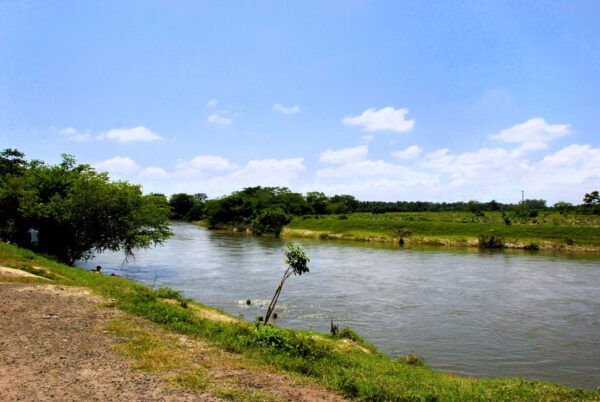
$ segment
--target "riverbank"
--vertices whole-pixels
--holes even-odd
[[[97,307],[122,314],[121,320],[113,320],[105,331],[121,339],[118,349],[134,366],[157,373],[166,383],[179,389],[235,400],[290,400],[281,389],[268,385],[279,382],[296,384],[295,391],[320,392],[332,398],[344,397],[377,400],[600,400],[600,394],[544,382],[515,379],[474,379],[435,372],[414,356],[392,359],[378,352],[349,330],[337,337],[312,331],[293,331],[274,327],[256,329],[253,325],[184,298],[180,293],[170,290],[153,290],[122,278],[108,276],[65,266],[4,244],[0,244],[0,264],[45,278],[15,277],[1,279],[25,286],[59,286],[85,289],[103,300]],[[228,381],[223,381],[224,373],[229,373]],[[260,384],[259,389],[248,384]]]
[[[282,236],[322,239],[337,239],[376,242],[384,242],[402,245],[422,245],[460,247],[506,248],[579,252],[600,252],[600,217],[593,215],[576,215],[566,216],[551,212],[541,214],[534,218],[509,219],[500,213],[487,213],[481,216],[468,213],[394,213],[376,214],[358,213],[343,215],[309,216],[297,217],[283,229]]]

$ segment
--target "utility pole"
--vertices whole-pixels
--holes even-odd
[[[521,210],[523,216],[524,213],[524,190],[521,190],[522,195]]]

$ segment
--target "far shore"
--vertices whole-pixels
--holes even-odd
[[[408,247],[413,246],[434,246],[460,248],[480,248],[479,239],[474,237],[448,237],[426,236],[398,237],[388,236],[381,234],[374,234],[368,235],[364,234],[338,233],[327,231],[301,229],[297,229],[285,227],[279,236],[286,238],[306,238],[322,240],[341,240],[363,242],[385,243]],[[592,245],[572,245],[545,240],[535,243],[537,247],[534,249],[531,248],[531,242],[515,241],[505,242],[501,249],[529,250],[533,251],[538,250],[561,252],[600,252],[600,245],[596,246]]]

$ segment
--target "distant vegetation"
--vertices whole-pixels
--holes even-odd
[[[490,223],[486,216],[494,221],[507,226],[526,223],[537,224],[536,218],[542,213],[547,214],[555,212],[562,216],[581,215],[600,215],[600,203],[597,191],[584,195],[584,204],[577,206],[561,201],[548,208],[546,201],[542,199],[527,199],[517,204],[503,204],[494,200],[487,202],[470,201],[466,202],[440,203],[417,201],[398,201],[394,202],[372,201],[360,201],[350,195],[336,195],[329,197],[321,192],[310,192],[306,194],[295,193],[284,187],[259,187],[246,188],[224,197],[208,200],[204,194],[174,194],[169,201],[172,209],[171,217],[175,219],[204,220],[210,229],[230,229],[250,232],[259,235],[268,233],[278,235],[284,226],[299,219],[316,219],[334,216],[340,220],[348,219],[349,215],[357,213],[377,215],[391,213],[463,213],[461,220],[465,223]],[[355,224],[357,219],[351,219],[345,226]],[[294,223],[292,227],[303,227],[303,223]],[[369,217],[370,222],[378,219]],[[477,237],[482,233],[477,233],[473,235]]]
[[[48,165],[39,160],[27,161],[24,154],[16,150],[8,149],[0,153],[0,238],[4,240],[49,254],[70,265],[81,259],[90,258],[94,252],[124,250],[127,255],[132,255],[134,249],[160,243],[171,235],[169,228],[169,206],[164,196],[152,194],[143,196],[140,186],[121,181],[111,182],[106,173],[98,173],[88,165],[77,164],[73,156],[64,154],[62,162],[56,165]]]
[[[286,235],[328,239],[369,240],[393,242],[402,244],[425,245],[465,246],[485,248],[494,248],[515,247],[533,250],[540,249],[555,249],[600,250],[600,215],[571,213],[566,215],[551,209],[547,209],[538,213],[535,217],[523,216],[517,212],[487,212],[480,214],[465,212],[411,212],[378,214],[368,213],[357,213],[345,215],[313,216],[305,216],[294,219],[285,229]]]

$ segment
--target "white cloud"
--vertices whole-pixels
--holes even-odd
[[[98,137],[98,139],[105,139],[114,140],[121,143],[127,143],[139,141],[146,142],[150,141],[154,141],[162,139],[162,137],[143,126],[133,127],[135,128],[123,129],[112,129]]]
[[[209,107],[216,107],[219,103],[219,101],[215,99],[212,99],[208,101],[206,106]]]
[[[419,147],[415,145],[412,145],[403,150],[399,150],[391,152],[391,155],[396,158],[400,160],[409,160],[417,158],[420,156],[423,150]]]
[[[128,129],[112,129],[107,132],[103,132],[95,134],[90,130],[82,131],[72,127],[56,130],[59,133],[66,136],[70,140],[81,142],[112,140],[122,143],[127,143],[139,141],[154,141],[162,139],[158,134],[154,133],[149,129],[143,126],[139,126]]]
[[[81,132],[74,128],[70,127],[66,128],[57,130],[61,134],[66,135],[69,140],[81,142],[86,142],[91,141],[94,139],[90,131],[86,130],[85,132]]]
[[[214,113],[216,114],[212,114],[207,118],[208,123],[217,125],[222,127],[231,125],[232,123],[232,119],[228,117],[218,114]]]
[[[415,124],[415,120],[406,120],[405,115],[409,112],[406,108],[399,109],[395,109],[392,107],[385,107],[378,110],[372,108],[365,110],[360,116],[348,116],[343,118],[342,122],[347,125],[362,126],[365,130],[373,132],[380,131],[406,132],[412,129]]]
[[[490,136],[490,138],[511,143],[547,143],[555,139],[571,134],[570,126],[563,124],[549,124],[542,118],[533,118],[524,122],[502,130],[498,133]]]
[[[512,151],[511,154],[514,157],[520,157],[525,155],[531,152],[542,150],[548,148],[548,145],[542,142],[526,142],[521,145],[517,148]]]
[[[231,163],[226,159],[222,157],[218,156],[208,155],[201,155],[197,156],[191,160],[177,164],[177,169],[181,171],[186,171],[193,174],[199,171],[214,171],[235,169],[236,165]]]
[[[136,172],[140,169],[137,163],[132,159],[128,157],[124,157],[116,156],[116,157],[100,162],[93,166],[99,171],[106,171],[110,173],[131,173]]]
[[[300,109],[297,105],[289,107],[287,107],[281,104],[278,103],[273,105],[274,110],[286,115],[297,114],[300,110]]]
[[[321,162],[333,164],[342,164],[359,161],[365,159],[368,153],[368,148],[365,144],[360,146],[351,148],[347,148],[336,150],[331,150],[329,149],[322,153],[319,159]]]
[[[164,169],[156,167],[148,167],[141,170],[140,175],[141,177],[158,178],[165,178],[169,175],[168,174]]]

